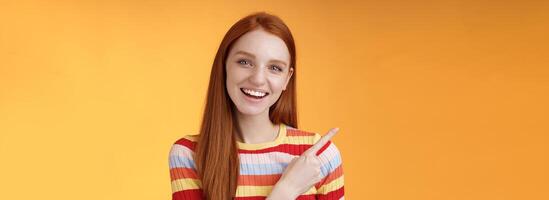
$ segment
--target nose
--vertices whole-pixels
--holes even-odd
[[[261,85],[265,84],[266,80],[266,76],[264,73],[263,67],[255,67],[253,71],[250,77],[249,76],[249,81],[253,84],[257,86],[261,86]]]

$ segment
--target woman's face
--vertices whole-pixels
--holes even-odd
[[[229,96],[241,114],[248,115],[258,115],[268,111],[270,107],[276,102],[287,85],[293,73],[293,68],[290,68],[290,55],[287,47],[282,39],[261,29],[256,29],[241,36],[233,45],[229,52],[226,62],[226,70],[227,74],[226,85]]]

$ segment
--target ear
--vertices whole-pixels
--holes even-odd
[[[284,86],[283,92],[284,91],[287,89],[287,86],[293,74],[294,69],[292,68],[290,68],[288,76]]]

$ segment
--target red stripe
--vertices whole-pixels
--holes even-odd
[[[330,200],[339,199],[344,196],[344,186],[343,186],[338,189],[330,192],[324,195],[320,194],[317,194],[318,199],[321,200]]]
[[[193,151],[195,151],[195,148],[196,142],[191,141],[185,138],[182,138],[178,140],[177,139],[176,144],[182,145],[192,150]]]
[[[331,143],[331,141],[328,141],[322,148],[317,151],[316,155],[319,156],[327,147],[328,149],[328,147]]]
[[[198,179],[198,176],[195,170],[194,169],[178,167],[176,168],[170,169],[171,181],[184,178],[189,178]]]
[[[342,187],[337,190],[330,192],[325,195],[317,194],[301,195],[296,198],[296,200],[313,200],[317,199],[322,200],[324,199],[329,200],[340,199],[344,194],[344,187]],[[186,190],[180,191],[177,192],[172,194],[172,200],[201,200],[202,198],[202,190],[200,189],[194,189],[190,190]],[[238,200],[264,200],[267,198],[264,196],[249,196],[247,197],[236,197],[233,199]]]
[[[297,196],[299,197],[295,199],[298,200],[316,200],[315,194],[311,194],[307,195],[303,195]]]
[[[249,150],[239,149],[238,152],[241,153],[256,154],[260,154],[274,152],[280,152],[287,153],[293,155],[300,155],[306,150],[312,146],[313,145],[304,144],[300,145],[290,144],[281,144],[276,146],[268,148],[257,150]]]
[[[293,129],[287,129],[287,131],[286,135],[289,136],[314,136],[315,134],[316,133],[307,132],[299,130]]]
[[[249,196],[247,197],[235,197],[234,200],[264,200],[267,198],[263,196]]]
[[[274,152],[280,152],[298,156],[311,147],[313,145],[307,144],[302,144],[298,145],[294,144],[281,144],[276,146],[264,149],[256,150],[251,150],[239,149],[238,151],[239,153],[256,154],[260,154]],[[330,141],[324,145],[316,154],[317,156],[321,154],[331,143],[331,141]]]
[[[247,186],[247,185],[254,186],[272,186],[276,184],[280,178],[282,174],[274,174],[272,175],[239,175],[238,180],[238,185]]]
[[[329,174],[316,184],[315,186],[317,189],[321,187],[323,184],[327,184],[340,177],[343,175],[342,165],[339,165],[336,169]]]
[[[287,153],[293,155],[300,155],[306,150],[312,146],[312,144],[280,144],[280,145],[273,147],[264,149],[256,150],[249,150],[239,149],[238,152],[241,153],[257,154],[273,152],[280,152]],[[175,142],[192,150],[193,151],[195,151],[196,142],[189,140],[185,138],[182,138]],[[321,154],[331,143],[331,141],[330,141],[324,145],[316,154],[317,156]]]
[[[200,189],[191,189],[189,190],[185,190],[176,192],[172,194],[172,200],[201,200],[202,198],[202,190]]]
[[[249,196],[247,197],[236,197],[233,199],[238,200],[264,200],[267,198],[264,196]],[[309,195],[301,195],[296,198],[296,200],[316,200],[315,195],[316,194],[311,194]]]

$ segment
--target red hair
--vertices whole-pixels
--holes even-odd
[[[293,37],[289,29],[283,21],[276,16],[261,11],[242,18],[231,27],[225,35],[217,51],[211,71],[204,113],[197,142],[195,158],[197,170],[202,183],[203,198],[215,200],[224,200],[233,198],[236,193],[237,183],[239,172],[239,162],[237,140],[237,136],[240,132],[235,114],[237,110],[226,91],[226,60],[229,52],[234,42],[247,32],[260,28],[282,39],[285,43],[290,54],[290,67],[294,69],[293,74],[285,90],[275,104],[269,108],[269,118],[275,124],[284,123],[297,129],[296,86],[296,52]]]

